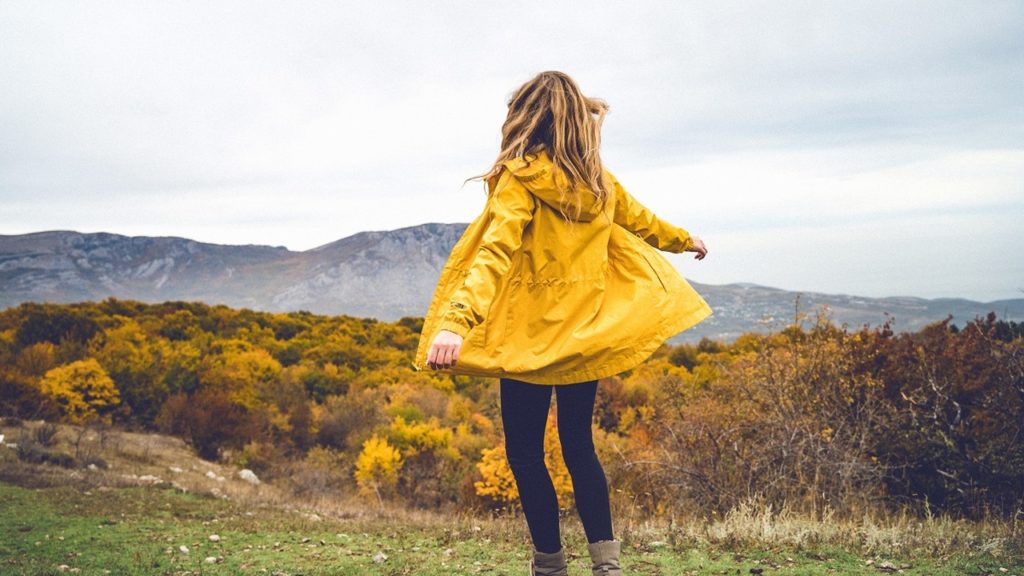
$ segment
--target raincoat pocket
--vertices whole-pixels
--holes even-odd
[[[653,274],[658,280],[662,288],[664,289],[667,293],[668,289],[661,275],[648,256],[648,255],[641,253],[641,255],[650,268]]]
[[[498,355],[503,343],[507,337],[508,328],[512,323],[514,317],[515,307],[520,282],[514,279],[502,287],[497,294],[488,314],[491,319],[485,323],[484,340],[484,347]]]

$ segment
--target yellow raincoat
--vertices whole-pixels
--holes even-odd
[[[640,364],[668,338],[698,323],[712,313],[710,307],[657,249],[681,253],[693,244],[688,232],[659,219],[635,199],[607,172],[612,189],[602,211],[591,191],[582,189],[583,210],[576,224],[565,219],[558,210],[561,189],[567,188],[567,180],[544,152],[506,162],[501,173],[488,182],[488,198],[483,212],[471,223],[454,246],[440,277],[425,319],[414,361],[415,370],[430,370],[426,360],[431,343],[439,330],[447,329],[464,337],[456,365],[443,369],[452,373],[511,378],[539,384],[571,384],[614,375]]]

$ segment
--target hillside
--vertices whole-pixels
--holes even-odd
[[[467,224],[431,223],[394,230],[362,232],[307,251],[290,251],[283,247],[219,245],[172,237],[130,237],[104,233],[86,234],[61,230],[0,237],[0,308],[31,301],[65,303],[114,297],[149,302],[184,300],[279,312],[304,310],[319,314],[344,314],[388,320],[425,314],[442,266]],[[676,338],[672,342],[696,341],[704,337],[727,340],[746,332],[766,332],[792,322],[798,299],[801,312],[814,312],[825,304],[834,322],[855,327],[880,324],[891,315],[898,331],[912,331],[951,315],[958,325],[994,310],[1003,319],[1018,320],[1024,317],[1024,298],[985,303],[961,299],[879,298],[788,291],[751,284],[712,285],[692,282],[714,308],[715,316]]]

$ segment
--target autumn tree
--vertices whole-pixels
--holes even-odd
[[[91,342],[91,352],[113,379],[121,393],[122,400],[130,409],[130,418],[142,424],[152,424],[161,406],[169,395],[167,383],[160,377],[163,361],[169,351],[166,343],[154,340],[147,335],[136,321],[123,317],[116,317],[121,325],[107,330]]]
[[[232,402],[253,411],[263,407],[282,369],[280,363],[265,350],[243,340],[230,339],[217,343],[211,353],[205,357],[199,367],[201,387],[225,391]]]
[[[191,395],[175,394],[164,403],[156,420],[157,425],[161,431],[185,438],[196,450],[201,457],[210,460],[216,460],[222,448],[230,447],[235,448],[243,446],[257,436],[257,427],[255,419],[245,406],[233,402],[226,390],[202,389]]]
[[[9,416],[36,419],[54,419],[60,417],[60,411],[54,398],[42,392],[32,379],[13,370],[0,366],[0,416]]]
[[[66,341],[71,341],[83,344],[92,338],[100,329],[99,325],[94,319],[79,311],[72,308],[50,305],[28,304],[25,308],[25,316],[18,328],[15,337],[17,343],[23,347],[40,342],[48,342],[58,345]]]
[[[374,436],[365,442],[357,460],[354,475],[361,494],[375,495],[379,503],[383,506],[383,497],[396,487],[399,472],[402,466],[402,457],[398,450],[389,444],[385,438]]]
[[[110,423],[110,413],[120,402],[119,392],[114,382],[99,363],[92,357],[49,370],[40,381],[40,390],[56,402],[65,420],[72,423],[80,424],[92,421]]]

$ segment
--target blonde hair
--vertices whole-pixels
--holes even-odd
[[[574,221],[578,219],[582,208],[579,186],[588,188],[602,207],[608,196],[609,185],[606,181],[599,152],[601,127],[609,106],[603,100],[584,96],[575,82],[566,74],[556,71],[547,71],[539,74],[516,90],[509,100],[507,117],[503,125],[501,150],[494,164],[489,171],[475,178],[488,181],[500,173],[504,162],[514,158],[525,158],[542,150],[546,150],[556,169],[566,177],[570,189],[561,191],[560,209],[564,217]]]

